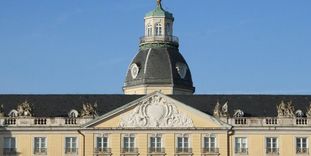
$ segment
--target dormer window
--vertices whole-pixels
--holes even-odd
[[[162,36],[162,25],[159,23],[157,23],[155,27],[155,35],[158,36]]]
[[[147,26],[147,36],[152,36],[152,26],[153,25],[149,24]]]

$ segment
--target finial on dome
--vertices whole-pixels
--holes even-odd
[[[161,1],[163,0],[157,0],[157,5],[160,6],[161,6]]]

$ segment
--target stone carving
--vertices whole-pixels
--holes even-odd
[[[304,114],[302,110],[298,110],[295,112],[295,116],[298,117],[303,117],[304,115]]]
[[[286,105],[283,100],[279,105],[277,105],[278,118],[279,117],[295,117],[294,110],[294,105],[293,107],[291,100],[289,103],[288,101]]]
[[[158,95],[155,95],[141,101],[134,109],[134,110],[127,115],[123,117],[121,123],[120,122],[120,127],[192,127],[194,126],[192,120],[185,115],[179,112],[176,106],[170,101]]]
[[[214,109],[213,114],[215,117],[227,117],[229,116],[228,109],[228,102],[227,102],[221,107],[220,103],[218,102],[220,101],[218,101]]]
[[[31,117],[32,115],[32,109],[30,105],[26,99],[25,101],[17,106],[17,110],[18,116],[24,117],[28,117],[26,116]]]
[[[309,108],[307,108],[306,116],[309,117],[311,117],[311,103],[310,101]]]
[[[176,62],[176,69],[179,75],[182,79],[184,79],[187,73],[188,69],[187,65],[183,63],[178,62],[177,64]]]
[[[80,112],[80,116],[83,117],[93,117],[97,116],[96,107],[97,109],[97,104],[96,102],[93,106],[91,103],[85,103],[84,105],[83,103],[83,108]]]
[[[0,106],[0,117],[4,117],[4,107],[2,103]]]
[[[239,117],[244,117],[244,112],[240,109],[234,111],[234,115],[233,116],[238,118]]]
[[[68,117],[71,118],[77,118],[79,114],[77,110],[73,109],[69,111],[71,112],[68,113]]]

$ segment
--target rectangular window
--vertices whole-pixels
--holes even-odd
[[[77,151],[77,138],[75,137],[66,137],[65,140],[65,153],[68,154],[73,153],[77,153],[78,149]]]
[[[247,142],[247,138],[245,137],[238,137],[236,138],[235,139],[235,153],[241,153],[245,154],[248,153]]]
[[[135,137],[131,136],[127,137],[124,137],[123,140],[123,152],[128,153],[136,153],[138,152],[135,147]]]
[[[149,151],[150,153],[155,152],[164,152],[162,149],[162,141],[161,143],[162,138],[160,137],[150,137],[150,145],[149,149],[150,149]]]
[[[47,149],[46,146],[47,148],[46,138],[44,137],[35,137],[34,140],[34,154],[45,154],[47,153]]]
[[[16,153],[16,141],[15,137],[5,137],[4,140],[4,147],[3,152],[5,155],[12,154]]]
[[[183,152],[187,153],[191,152],[191,149],[189,147],[189,138],[187,137],[177,137],[177,152]]]
[[[277,138],[275,137],[269,137],[267,138],[266,139],[266,153],[270,153],[271,155],[271,153],[276,154],[278,154],[278,147]]]
[[[204,147],[204,152],[218,152],[216,146],[216,137],[214,136],[210,136],[208,137],[204,137],[204,145],[203,143]]]
[[[97,152],[109,152],[110,154],[110,150],[108,148],[108,137],[97,137],[96,140],[96,148]]]
[[[297,137],[296,140],[296,153],[307,153],[308,151],[308,146],[307,142],[309,142],[306,140],[309,140],[305,137]]]

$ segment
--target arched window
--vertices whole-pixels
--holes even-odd
[[[158,36],[162,36],[162,25],[159,23],[157,23],[155,27],[155,35]]]
[[[149,24],[147,26],[147,36],[152,36],[152,26],[153,25]]]

